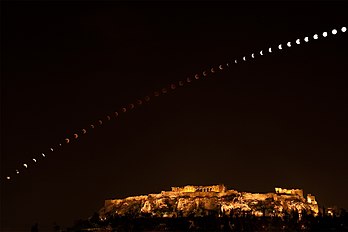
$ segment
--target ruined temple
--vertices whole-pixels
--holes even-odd
[[[157,217],[198,216],[203,216],[208,214],[214,212],[220,215],[226,215],[246,213],[258,216],[279,216],[296,211],[300,214],[305,212],[309,214],[317,215],[319,211],[318,204],[314,196],[310,194],[305,197],[302,189],[295,189],[275,188],[275,192],[265,193],[257,193],[241,192],[231,189],[227,189],[225,185],[221,184],[217,185],[203,186],[190,185],[179,187],[172,187],[170,191],[162,191],[161,193],[130,197],[123,199],[118,199],[106,200],[104,206],[100,211],[100,215],[126,215],[141,216],[145,214]]]

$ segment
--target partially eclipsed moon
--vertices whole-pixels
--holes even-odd
[[[96,127],[92,124],[90,125],[93,130],[94,128]]]
[[[98,120],[100,126],[101,125],[103,124],[102,120]]]
[[[287,45],[289,47],[291,47],[291,42],[288,42]]]
[[[49,149],[53,152],[54,151],[53,148],[51,148]]]
[[[203,73],[203,76],[207,76],[207,74],[205,70]]]
[[[272,52],[272,48],[270,46],[269,51],[271,54]]]
[[[246,61],[246,57],[244,55],[243,60]]]
[[[223,69],[222,65],[219,65],[219,69],[222,70],[223,70]],[[228,65],[227,64],[227,66],[228,66]]]
[[[195,76],[196,81],[197,80],[199,79],[199,75],[197,73]]]
[[[306,36],[304,39],[305,42],[308,42],[309,40],[308,36],[307,38]]]
[[[313,37],[315,40],[318,39],[318,35],[316,33]]]
[[[110,122],[111,118],[110,116],[109,116],[107,116],[107,120],[109,120]]]
[[[82,133],[85,134],[86,134],[87,131],[84,129],[82,129]]]
[[[132,109],[135,107],[134,104],[130,104],[129,106],[131,110]]]
[[[263,55],[263,51],[261,49],[260,54],[261,55]]]
[[[75,133],[74,136],[75,140],[76,139],[78,138],[78,134]]]
[[[122,109],[123,114],[124,113],[128,110],[124,107]]]
[[[45,157],[45,155],[46,154],[42,153],[42,156]]]
[[[300,39],[297,39],[296,42],[296,44],[300,44]]]
[[[282,44],[278,45],[278,47],[281,51],[282,48],[282,45],[280,45]]]
[[[176,87],[176,85],[175,84],[171,84],[171,88],[173,91]]]
[[[150,99],[150,97],[149,96],[145,96],[145,101],[149,101]]]
[[[212,69],[211,67],[211,72],[214,73],[215,72],[213,67]]]
[[[141,105],[142,104],[142,100],[138,99],[137,102],[138,105]]]
[[[67,137],[65,140],[67,144],[70,142],[70,141]]]
[[[254,58],[254,53],[252,53],[251,57]]]

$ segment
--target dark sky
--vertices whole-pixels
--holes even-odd
[[[68,227],[77,219],[86,218],[102,207],[105,199],[152,193],[169,190],[171,186],[223,184],[240,191],[265,192],[274,191],[274,187],[303,188],[305,192],[314,194],[321,205],[348,208],[347,167],[348,158],[347,135],[348,126],[347,33],[341,33],[340,28],[347,25],[347,5],[342,3],[277,3],[273,2],[261,3],[147,3],[42,3],[2,3],[1,64],[1,229],[28,230],[35,221],[42,228],[52,228],[53,222]],[[276,52],[243,63],[188,84],[157,98],[153,98],[153,92],[210,68],[270,47]],[[152,97],[150,102],[106,123],[106,116],[148,94]],[[48,150],[76,132],[81,136],[51,154]],[[278,51],[276,45],[289,41],[294,41],[301,37],[301,44]],[[104,121],[102,126],[92,130],[87,126],[100,120]],[[47,153],[47,159],[41,159],[35,164],[31,159],[39,156],[41,152]],[[335,28],[340,32],[324,38],[320,35]],[[7,175],[15,176],[10,183],[4,183]],[[302,39],[310,35],[310,42],[305,45]],[[24,171],[21,165],[26,161],[30,167]],[[81,135],[81,128],[88,129],[87,135]],[[314,33],[319,33],[320,39],[313,41]],[[15,177],[16,168],[21,168],[21,174]]]

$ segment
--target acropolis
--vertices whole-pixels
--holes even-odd
[[[172,187],[170,191],[163,191],[160,193],[129,197],[122,199],[116,199],[106,200],[103,208],[99,211],[100,215],[121,215],[134,214],[134,216],[150,215],[154,217],[167,217],[204,216],[214,212],[218,213],[221,216],[235,214],[251,214],[257,216],[282,216],[287,213],[295,212],[317,215],[319,211],[318,205],[314,196],[308,193],[305,199],[303,189],[288,189],[276,187],[274,192],[266,193],[257,193],[241,192],[231,189],[227,189],[224,184],[204,186],[188,185],[181,187]]]

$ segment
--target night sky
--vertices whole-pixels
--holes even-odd
[[[1,229],[27,230],[37,221],[41,229],[52,228],[54,222],[64,227],[73,225],[74,220],[89,217],[103,206],[105,199],[124,197],[170,190],[170,186],[224,184],[230,189],[255,192],[274,192],[274,187],[299,188],[315,195],[320,205],[348,208],[347,168],[348,158],[348,82],[347,78],[348,50],[348,35],[340,30],[342,26],[347,26],[347,3],[253,3],[214,3],[202,2],[180,3],[68,3],[44,3],[6,2],[1,6],[1,71]],[[211,68],[230,61],[231,67],[179,87],[177,83]],[[150,101],[115,118],[113,113],[147,95],[151,97]],[[173,83],[177,85],[175,90],[154,98],[153,93]],[[78,132],[79,138],[65,144],[64,139]],[[232,65],[234,59],[240,59],[248,55],[247,61]],[[40,157],[41,151],[48,155],[34,163],[31,158]],[[98,125],[99,118],[104,122],[92,130],[90,124]],[[49,147],[58,148],[60,142],[63,146],[51,153]],[[287,41],[292,41],[292,48],[284,47]],[[310,43],[303,43],[304,36],[309,36]],[[24,171],[22,163],[27,163],[30,167]],[[332,29],[338,29],[337,35],[330,34]],[[301,45],[294,45],[297,38],[301,39]],[[323,31],[330,33],[327,38],[322,37]],[[258,54],[253,61],[250,56],[253,52]],[[319,34],[319,40],[312,39],[315,33]],[[271,46],[274,52],[270,54],[266,51]],[[259,55],[259,50],[265,50],[263,57]],[[281,42],[284,50],[276,49]],[[109,122],[106,118],[107,114],[113,117]],[[88,132],[82,136],[82,128]],[[20,167],[20,175],[14,174]],[[4,180],[10,174],[11,181]]]

